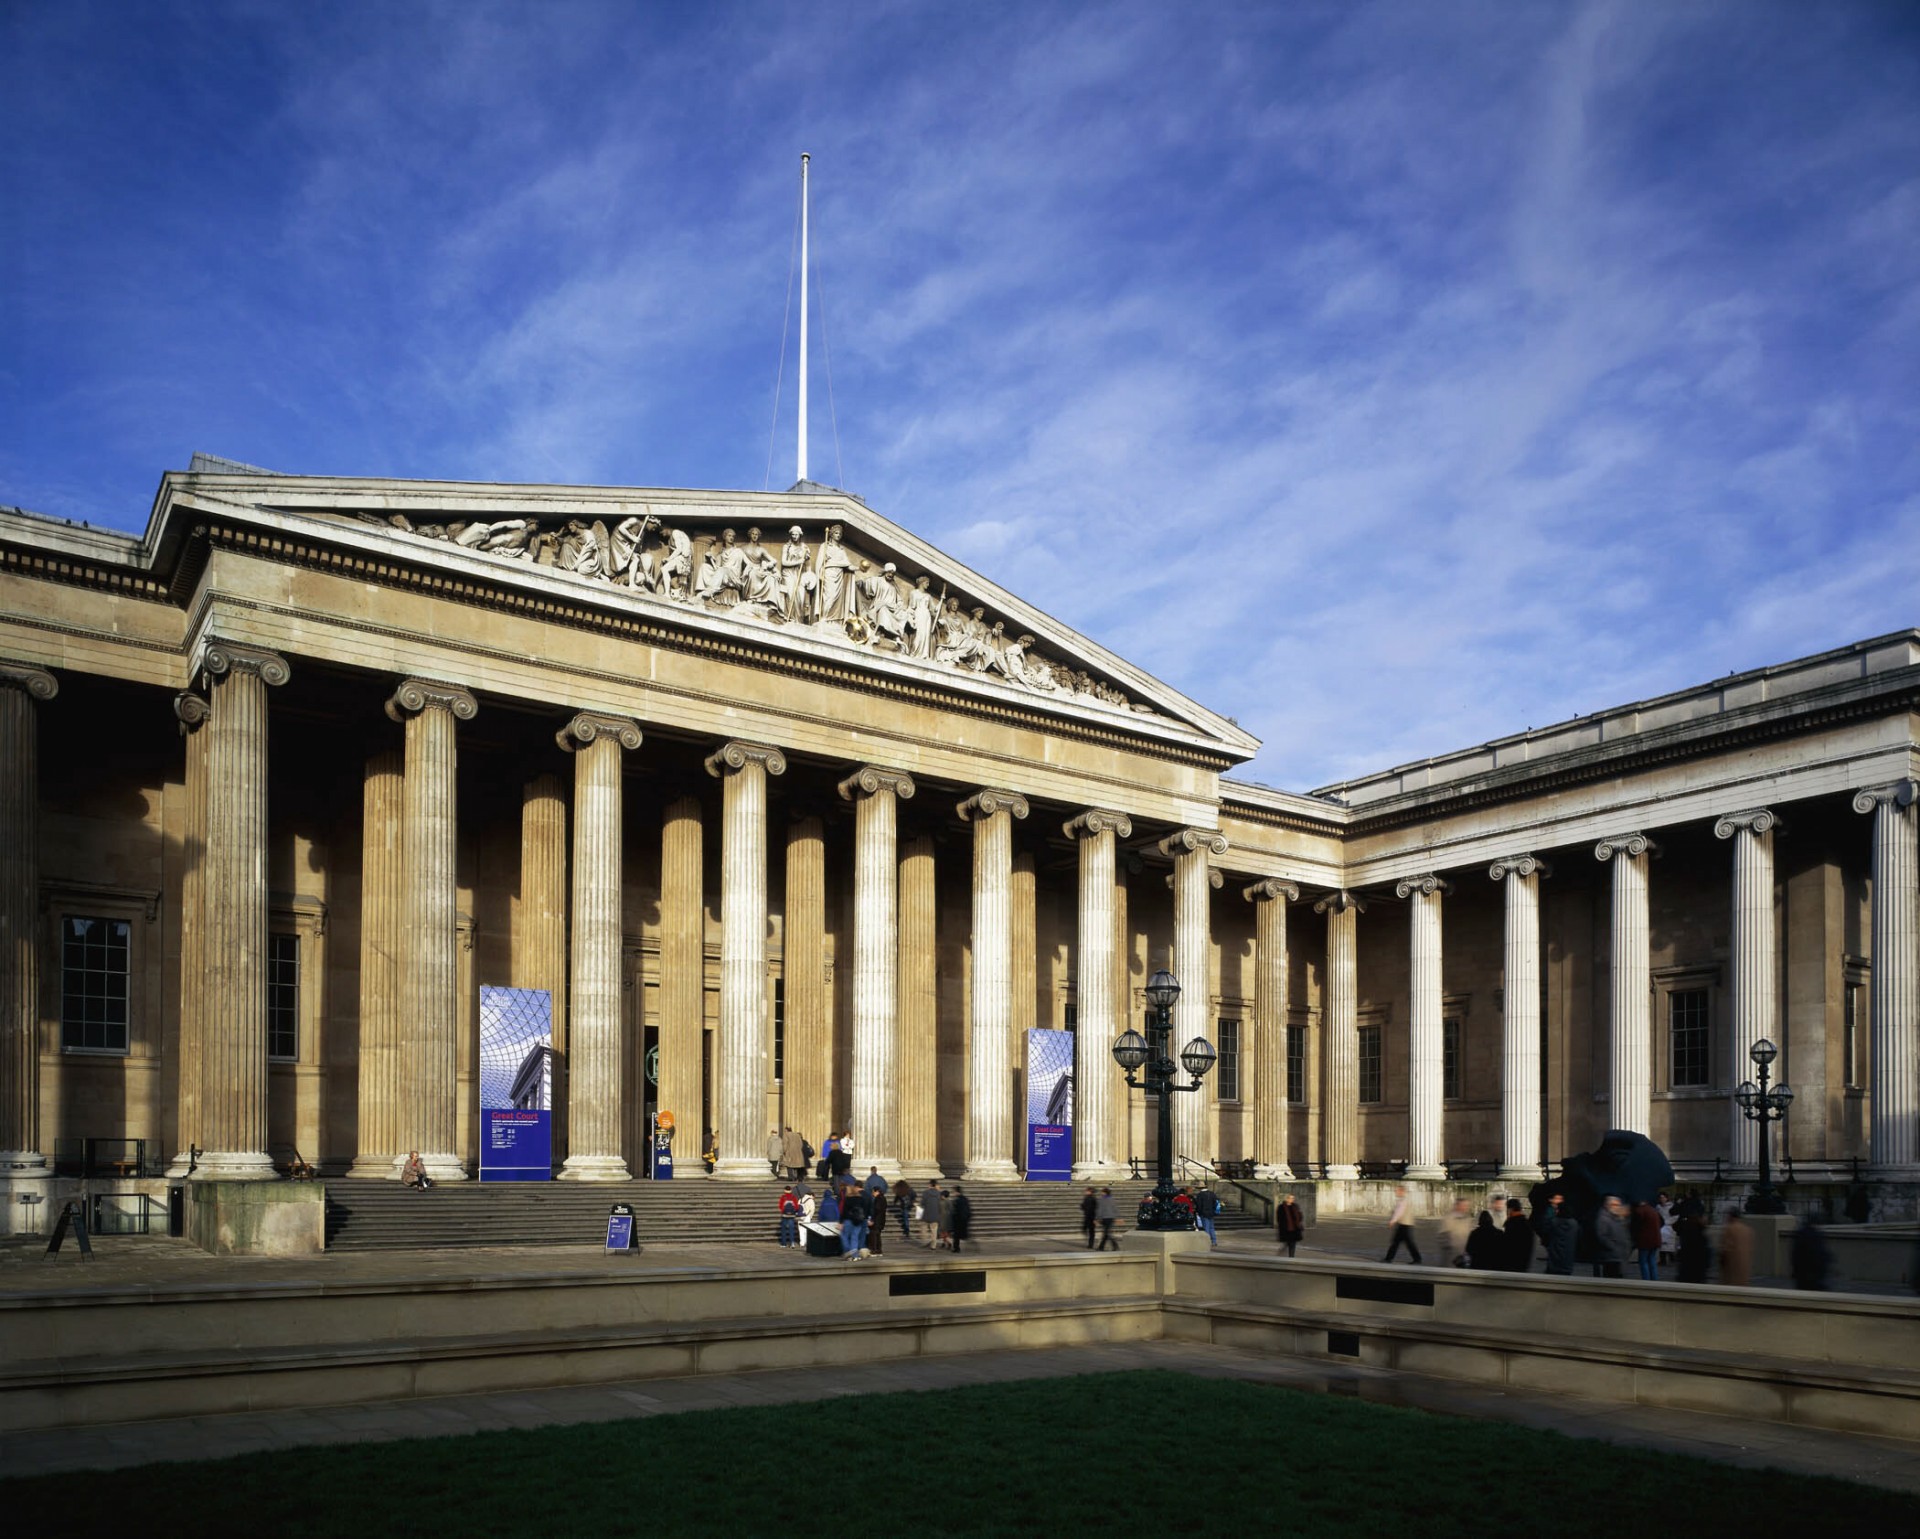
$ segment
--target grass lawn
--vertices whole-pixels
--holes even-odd
[[[672,1535],[1108,1534],[1584,1536],[1659,1535],[1876,1539],[1920,1535],[1920,1505],[1911,1497],[1831,1480],[1762,1475],[1684,1457],[1627,1450],[1540,1432],[1256,1384],[1156,1372],[1134,1372],[663,1416],[633,1421],[252,1455],[221,1461],[0,1482],[0,1510],[9,1534],[318,1535],[368,1539],[385,1534]],[[1166,1448],[1178,1469],[1156,1466],[1153,1449]]]

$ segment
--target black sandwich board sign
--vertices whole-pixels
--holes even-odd
[[[83,1259],[91,1259],[92,1249],[87,1230],[83,1205],[79,1202],[71,1201],[64,1204],[48,1244],[46,1254],[52,1255],[58,1252],[70,1228],[78,1241],[78,1247]]]
[[[631,1205],[622,1203],[612,1205],[607,1222],[605,1249],[608,1253],[637,1250],[634,1234],[634,1215]]]

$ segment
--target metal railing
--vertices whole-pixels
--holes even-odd
[[[78,1137],[54,1139],[54,1175],[86,1179],[103,1178],[158,1177],[164,1173],[158,1145],[149,1139]]]

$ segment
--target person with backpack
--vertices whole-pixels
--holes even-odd
[[[799,1244],[798,1224],[801,1214],[801,1203],[789,1185],[783,1192],[778,1205],[779,1219],[779,1243],[784,1248],[790,1248]]]
[[[868,1201],[861,1188],[848,1188],[840,1206],[840,1217],[842,1252],[844,1259],[858,1259],[866,1243],[871,1210]]]
[[[1218,1248],[1219,1243],[1215,1223],[1220,1207],[1218,1196],[1210,1185],[1204,1183],[1193,1199],[1196,1228],[1208,1235],[1211,1248]]]

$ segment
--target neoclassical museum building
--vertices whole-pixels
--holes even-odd
[[[1157,967],[1180,978],[1173,1042],[1206,1036],[1220,1055],[1201,1092],[1175,1098],[1178,1151],[1342,1189],[1379,1170],[1520,1182],[1617,1127],[1651,1134],[1685,1175],[1751,1172],[1758,1140],[1734,1095],[1762,1038],[1795,1096],[1773,1152],[1806,1181],[1864,1174],[1911,1205],[1920,1180],[1920,630],[1902,631],[1298,794],[1233,778],[1259,745],[1248,734],[845,494],[810,483],[768,494],[292,477],[204,459],[163,479],[144,536],[0,510],[0,1183],[12,1229],[84,1140],[139,1141],[141,1175],[271,1179],[293,1151],[328,1174],[392,1180],[410,1150],[446,1181],[477,1172],[479,999],[486,986],[545,991],[551,1002],[553,1166],[560,1179],[617,1180],[646,1171],[652,1117],[672,1112],[686,1176],[711,1135],[720,1179],[765,1177],[769,1128],[854,1129],[863,1166],[1007,1181],[1023,1174],[1025,1033],[1074,1032],[1074,1171],[1112,1179],[1151,1152],[1155,1119],[1110,1056]]]

